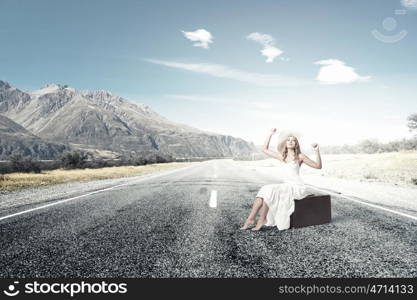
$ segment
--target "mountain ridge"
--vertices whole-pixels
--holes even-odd
[[[29,156],[36,159],[56,159],[66,150],[70,150],[70,147],[64,144],[53,143],[45,141],[30,132],[20,125],[5,116],[0,114],[0,160],[6,159],[16,153],[22,154],[22,156]]]
[[[13,87],[7,82],[0,80],[0,113],[9,118],[45,141],[71,144],[75,145],[80,144],[84,145],[88,148],[112,151],[122,154],[139,154],[145,152],[160,152],[182,157],[226,157],[244,155],[256,151],[254,144],[236,137],[208,132],[180,123],[171,121],[155,112],[147,105],[129,100],[104,90],[93,91],[85,90],[80,91],[67,85],[57,84],[48,84],[37,90],[25,92]]]

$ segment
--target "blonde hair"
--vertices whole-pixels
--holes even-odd
[[[278,148],[278,151],[281,152],[284,162],[287,157],[288,153],[287,143],[288,138],[293,137],[295,140],[295,146],[294,150],[295,154],[295,160],[299,160],[299,155],[301,152],[301,151],[298,139],[294,136],[293,135],[289,135],[283,142],[284,144],[282,148],[282,151]],[[280,145],[277,146],[279,147]]]

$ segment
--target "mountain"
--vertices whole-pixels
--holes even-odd
[[[51,159],[58,158],[64,150],[69,150],[68,146],[61,144],[47,142],[38,137],[10,119],[0,114],[0,160],[4,160],[14,153],[19,153],[23,155],[38,159]]]
[[[27,92],[22,91],[11,86],[6,82],[0,80],[0,113],[11,119],[42,139],[52,142],[68,143],[70,146],[93,150],[97,149],[111,151],[121,154],[151,152],[169,153],[176,157],[223,157],[247,155],[252,152],[257,151],[253,143],[249,143],[242,139],[230,136],[206,132],[183,124],[170,121],[152,110],[149,106],[130,101],[106,91],[79,91],[66,85],[50,84],[38,90]]]

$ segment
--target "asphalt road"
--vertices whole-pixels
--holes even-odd
[[[273,226],[257,232],[239,230],[248,213],[258,189],[264,184],[273,183],[278,181],[230,160],[214,160],[200,163],[176,172],[121,186],[5,219],[0,220],[0,277],[274,277],[417,277],[417,222],[411,219],[363,205],[332,195],[332,222],[328,224],[280,231]]]

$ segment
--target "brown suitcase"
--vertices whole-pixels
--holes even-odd
[[[317,225],[323,224],[331,222],[331,199],[330,195],[311,195],[299,200],[295,200],[295,208],[293,213],[290,217],[290,228],[299,228],[308,226]]]

